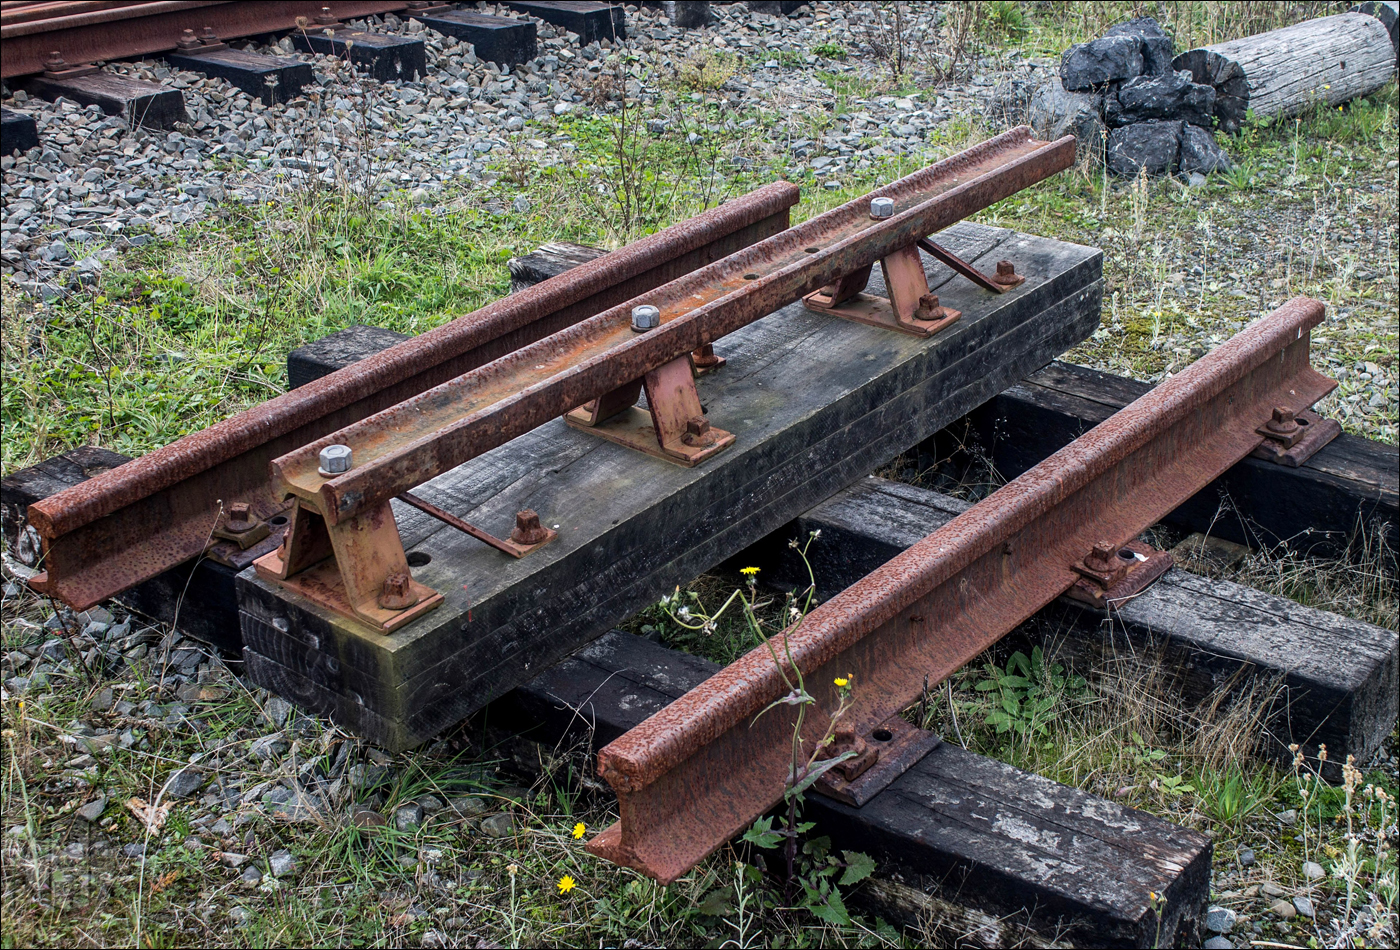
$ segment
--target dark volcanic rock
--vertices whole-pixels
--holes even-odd
[[[1186,124],[1180,140],[1180,171],[1184,174],[1195,172],[1210,174],[1217,171],[1228,172],[1232,166],[1227,154],[1219,147],[1210,131],[1191,124]]]
[[[1154,77],[1141,76],[1123,83],[1115,93],[1105,96],[1104,113],[1107,124],[1115,128],[1150,119],[1179,119],[1204,128],[1211,128],[1215,95],[1213,87],[1192,82],[1192,75],[1185,70]]]
[[[1137,37],[1140,41],[1143,63],[1141,74],[1148,76],[1160,76],[1169,72],[1174,53],[1174,43],[1152,17],[1140,17],[1111,28],[1105,32],[1104,37],[1129,36]]]
[[[1109,132],[1107,147],[1107,166],[1110,171],[1124,177],[1135,177],[1144,167],[1149,175],[1169,174],[1174,168],[1178,160],[1182,130],[1185,123],[1179,121],[1145,121]]]
[[[1060,74],[1063,87],[1072,92],[1087,91],[1111,81],[1132,79],[1143,72],[1143,59],[1140,39],[1135,36],[1114,36],[1097,39],[1070,47],[1063,55]]]
[[[1073,134],[1077,140],[1077,159],[1093,156],[1097,160],[1102,160],[1105,128],[1100,118],[1101,96],[1091,93],[1066,92],[1058,80],[1050,79],[1035,90],[1031,96],[1027,111],[1027,122],[1039,138],[1045,141],[1053,141],[1067,134]]]

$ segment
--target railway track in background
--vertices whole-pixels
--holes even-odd
[[[370,18],[397,14],[420,21],[425,27],[472,46],[479,58],[508,70],[536,58],[538,25],[544,23],[575,37],[581,45],[627,37],[623,7],[603,2],[509,2],[501,5],[516,16],[485,15],[470,6],[419,0],[292,0],[288,2],[238,2],[214,0],[115,2],[111,0],[8,0],[0,5],[0,41],[4,52],[0,76],[8,85],[48,101],[64,98],[84,106],[97,105],[108,115],[124,115],[132,125],[166,130],[187,119],[183,96],[176,86],[129,77],[102,67],[106,64],[158,54],[174,68],[225,80],[269,106],[294,99],[315,77],[306,58],[230,47],[235,40],[288,38],[295,53],[331,55],[351,63],[363,74],[376,80],[419,82],[429,74],[425,37],[377,29]],[[40,145],[36,123],[27,115],[5,110],[2,147],[5,155]],[[709,22],[708,3],[686,4],[685,22],[697,26]]]

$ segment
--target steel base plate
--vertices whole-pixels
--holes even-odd
[[[861,293],[834,307],[821,305],[821,300],[830,299],[820,290],[803,298],[804,304],[811,310],[878,327],[902,332],[919,337],[931,336],[957,321],[962,312],[940,307],[941,315],[934,320],[924,320],[914,317],[907,321],[899,321],[888,298]]]
[[[862,737],[868,746],[879,751],[876,762],[855,778],[848,781],[834,769],[828,771],[812,786],[819,793],[860,808],[940,744],[942,740],[936,734],[917,728],[897,715],[879,725]]]
[[[353,622],[359,623],[376,633],[387,634],[405,625],[444,603],[443,596],[430,588],[410,579],[411,590],[420,598],[414,606],[400,610],[391,610],[374,606],[366,611],[367,617],[356,612],[345,596],[343,582],[334,559],[329,558],[286,579],[281,578],[282,561],[279,549],[258,559],[253,563],[259,577],[301,596],[321,607]]]
[[[1310,409],[1296,414],[1295,418],[1305,427],[1304,435],[1289,448],[1273,438],[1267,438],[1251,453],[1251,457],[1267,460],[1289,467],[1298,468],[1341,433],[1341,426],[1336,420],[1323,418]]]
[[[607,440],[667,461],[687,467],[692,467],[735,442],[733,433],[711,427],[707,436],[715,441],[705,446],[689,446],[679,442],[663,447],[658,440],[650,413],[637,407],[632,407],[594,425],[587,424],[587,414],[580,409],[571,411],[563,417],[571,427],[591,433]]]
[[[1128,599],[1140,593],[1172,567],[1175,562],[1170,552],[1159,551],[1139,541],[1131,541],[1121,546],[1120,550],[1131,552],[1136,563],[1118,583],[1105,590],[1086,578],[1079,578],[1064,596],[1076,601],[1100,608]]]

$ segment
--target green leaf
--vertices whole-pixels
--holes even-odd
[[[975,689],[980,692],[984,692],[994,690],[999,688],[999,682],[994,679],[980,680],[976,685]]]
[[[1031,681],[1025,677],[1013,675],[1006,675],[1001,677],[998,682],[1002,687],[1013,688],[1024,688],[1029,686]]]
[[[1001,706],[1007,713],[1013,716],[1019,715],[1020,711],[1020,701],[1011,693],[1003,692],[1001,699]]]
[[[743,836],[742,840],[764,849],[773,849],[779,846],[783,839],[782,833],[772,830],[772,816],[766,816],[755,821],[753,825]]]
[[[850,926],[850,917],[838,892],[834,891],[826,895],[824,901],[809,904],[808,909],[818,918],[835,926],[841,927]]]
[[[731,893],[728,888],[718,888],[708,893],[697,905],[697,910],[704,915],[714,917],[725,916],[733,912],[733,908],[729,901]]]
[[[864,880],[872,874],[876,866],[873,858],[861,852],[843,851],[846,867],[838,883],[843,887],[849,886]]]
[[[1014,668],[1019,670],[1022,675],[1029,675],[1031,671],[1031,665],[1029,659],[1020,651],[1015,651],[1008,660],[1006,668],[1009,673]]]

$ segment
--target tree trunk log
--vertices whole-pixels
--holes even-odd
[[[1334,106],[1383,87],[1395,72],[1396,55],[1386,28],[1378,18],[1360,13],[1347,13],[1316,19],[1257,35],[1187,51],[1175,58],[1172,68],[1191,71],[1195,82],[1211,85],[1216,88],[1215,114],[1222,130],[1237,133],[1250,110],[1258,118],[1293,116],[1322,103]]]

